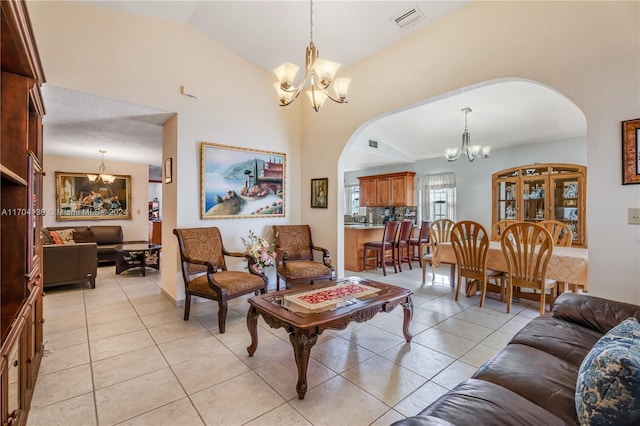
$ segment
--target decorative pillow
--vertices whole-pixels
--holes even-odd
[[[57,233],[62,242],[62,244],[75,244],[74,238],[73,238],[75,230],[76,229],[67,229],[63,230],[58,230]]]
[[[90,230],[83,230],[81,231],[77,231],[73,234],[73,238],[76,243],[82,243],[95,242],[95,240]]]
[[[605,334],[592,348],[583,361],[580,367],[577,381],[575,398],[577,414],[581,425],[602,425],[609,424],[622,425],[639,424],[640,420],[640,325],[635,318],[628,318]]]
[[[62,245],[63,243],[57,231],[50,231],[50,235],[55,245]]]
[[[53,245],[54,243],[53,239],[48,229],[42,227],[41,232],[41,238],[43,245]]]

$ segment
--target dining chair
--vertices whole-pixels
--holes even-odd
[[[394,244],[399,227],[399,222],[395,221],[388,221],[385,225],[382,238],[380,241],[373,241],[365,242],[363,246],[363,271],[366,271],[367,261],[374,260],[374,269],[381,266],[383,273],[386,277],[386,266],[393,266],[396,273],[398,272],[397,268],[398,264],[395,254]],[[375,257],[367,257],[367,252],[375,252]]]
[[[570,228],[566,223],[554,220],[544,220],[537,223],[546,228],[550,233],[552,237],[552,240],[555,246],[561,246],[570,247],[572,244],[572,238],[573,236]]]
[[[504,229],[508,226],[514,223],[516,223],[516,220],[504,219],[506,220],[500,220],[495,223],[492,228],[491,240],[494,241],[500,241],[501,236],[504,231]]]
[[[425,281],[427,269],[427,265],[431,265],[432,271],[432,285],[434,284],[435,278],[435,271],[436,269],[433,264],[433,258],[438,256],[438,241],[437,236],[434,230],[430,228],[429,233],[429,241],[425,243],[421,244],[420,249],[419,248],[420,253],[424,253],[421,258],[422,278],[422,284],[425,284]],[[428,248],[428,251],[424,251]]]
[[[402,262],[408,263],[410,269],[412,269],[412,256],[410,250],[410,241],[414,226],[412,220],[403,220],[400,224],[399,232],[397,234],[397,238],[394,243],[394,247],[396,251],[396,257],[398,264],[399,272],[402,272]]]
[[[439,243],[449,243],[451,240],[451,231],[454,225],[455,225],[455,221],[448,219],[437,219],[431,224],[431,228],[434,229],[436,235]],[[450,269],[450,284],[453,289],[456,279],[455,277],[456,265],[452,263]]]
[[[487,269],[489,246],[489,238],[485,229],[480,223],[472,221],[459,221],[453,226],[451,234],[451,242],[457,261],[457,269],[458,275],[455,296],[455,300],[458,301],[463,278],[465,282],[466,296],[470,297],[475,294],[475,284],[478,283],[481,293],[479,306],[483,308],[487,290],[499,293],[501,301],[504,300],[504,272]],[[488,283],[490,279],[500,283],[497,285],[492,284],[489,288]]]
[[[571,247],[573,240],[573,235],[571,230],[566,223],[554,220],[544,220],[538,223],[546,228],[550,233],[555,246]],[[580,286],[576,284],[572,284],[565,282],[561,282],[557,281],[558,288],[558,292],[566,292],[570,289],[572,292],[577,293]]]
[[[332,265],[329,251],[323,247],[317,246],[312,242],[310,225],[274,225],[276,254],[276,291],[280,290],[280,279],[284,280],[287,289],[298,282],[308,282],[312,285],[315,281],[324,280],[332,280],[335,276],[335,270]],[[322,262],[314,260],[314,251],[322,255]]]
[[[530,222],[518,222],[507,227],[501,237],[501,246],[507,265],[507,313],[510,313],[511,304],[514,287],[534,289],[535,293],[539,292],[540,315],[544,315],[546,291],[549,290],[549,304],[552,308],[557,292],[556,280],[546,279],[546,272],[554,247],[552,236],[546,228],[538,224]]]
[[[412,238],[409,240],[410,252],[413,260],[419,261],[420,266],[422,266],[422,258],[424,253],[420,249],[421,245],[429,243],[429,238],[431,226],[431,221],[423,220],[421,224],[417,238]],[[424,246],[424,249],[430,250],[430,246]]]
[[[227,301],[234,298],[250,293],[267,293],[268,278],[255,270],[256,260],[253,256],[243,253],[227,251],[224,247],[220,232],[217,227],[206,227],[202,228],[192,228],[174,229],[173,233],[177,236],[185,290],[184,321],[188,320],[190,315],[191,297],[196,296],[218,301],[218,325],[220,333],[225,333],[225,327],[227,312]],[[246,258],[249,272],[228,270],[225,257]]]

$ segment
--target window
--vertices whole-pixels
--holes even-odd
[[[344,215],[350,215],[359,214],[359,184],[353,185],[346,185],[344,194],[345,194],[345,208]]]
[[[455,221],[456,213],[456,199],[455,176],[452,172],[433,175],[425,175],[419,177],[419,201],[418,205],[419,209],[418,214],[419,220],[435,220],[447,218]]]

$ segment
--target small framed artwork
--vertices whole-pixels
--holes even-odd
[[[172,157],[168,158],[164,161],[163,175],[164,173],[164,183],[167,184],[172,182]]]
[[[320,178],[316,179],[311,179],[311,208],[327,208],[328,178]]]
[[[623,155],[623,185],[630,184],[640,184],[640,119],[632,119],[634,120],[622,121],[622,141],[623,147],[622,151]]]

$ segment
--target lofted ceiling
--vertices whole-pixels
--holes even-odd
[[[460,146],[465,115],[459,109],[471,107],[468,123],[472,143],[489,144],[496,148],[586,135],[586,124],[583,114],[564,97],[545,87],[521,81],[514,81],[480,87],[384,117],[374,122],[359,135],[345,155],[345,172],[384,165],[411,163],[417,160],[442,156],[445,148]],[[193,27],[269,72],[284,61],[303,65],[305,48],[309,41],[309,3],[305,1],[84,1],[88,3],[127,12],[180,22]],[[171,116],[171,112],[95,96],[45,84],[43,91],[47,113],[45,117],[45,152],[52,154],[100,158],[99,149],[107,149],[106,159],[129,161],[133,158],[145,158],[157,170],[161,163],[161,125]],[[314,41],[322,57],[348,66],[464,5],[466,1],[316,1],[314,5]],[[394,20],[415,6],[425,18],[405,29],[399,29]],[[375,151],[368,146],[369,139],[377,141],[379,148]]]

